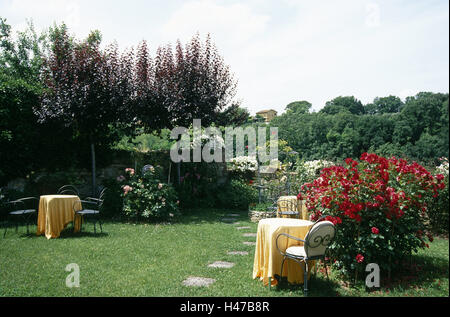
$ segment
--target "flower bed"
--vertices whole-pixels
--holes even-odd
[[[298,198],[307,200],[307,208],[312,214],[312,220],[324,215],[338,227],[335,241],[330,247],[330,253],[336,267],[346,275],[363,271],[367,263],[378,263],[382,272],[389,272],[394,269],[400,269],[403,261],[413,252],[417,252],[419,248],[426,248],[433,238],[424,224],[427,217],[427,201],[438,196],[438,191],[444,188],[443,175],[439,174],[434,176],[423,167],[415,162],[411,163],[395,157],[388,159],[373,154],[363,153],[359,162],[349,159],[345,159],[346,167],[334,166],[323,169],[319,178],[310,183],[304,184]]]
[[[126,168],[126,176],[119,176],[117,180],[120,183],[124,183],[121,187],[123,191],[123,213],[128,217],[138,219],[169,219],[178,215],[179,211],[178,205],[179,203],[176,192],[172,186],[161,182],[161,174],[159,170],[149,166],[149,168],[140,175],[135,173],[134,169],[130,168]]]

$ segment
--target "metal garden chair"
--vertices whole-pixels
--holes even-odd
[[[65,185],[58,189],[57,194],[66,195],[74,195],[79,196],[79,190],[73,185]]]
[[[7,215],[7,222],[9,222],[9,219],[14,218],[18,220],[14,220],[15,226],[15,230],[17,234],[18,231],[18,223],[19,225],[18,219],[23,219],[26,223],[27,229],[27,234],[29,234],[29,229],[30,219],[37,214],[39,199],[35,197],[26,197],[22,198],[12,201],[6,202],[5,205],[9,207],[9,211]],[[5,229],[3,237],[5,237],[7,231],[8,225],[9,224],[5,225]]]
[[[104,188],[100,192],[98,197],[88,197],[83,200],[78,200],[74,202],[73,207],[75,215],[81,215],[81,226],[80,231],[82,230],[82,226],[85,219],[89,217],[93,219],[94,229],[94,233],[96,233],[96,223],[99,222],[100,228],[102,233],[102,224],[100,214],[100,210],[103,204],[105,192],[108,189]],[[80,210],[76,210],[76,205],[81,201],[82,209]],[[75,216],[74,219],[75,222]]]
[[[335,236],[336,232],[335,226],[332,222],[324,220],[325,216],[316,221],[308,232],[304,239],[298,238],[285,233],[281,233],[277,236],[276,243],[277,248],[283,257],[281,268],[280,279],[282,278],[283,266],[286,259],[291,259],[298,263],[303,271],[304,275],[304,292],[306,296],[308,292],[308,274],[309,272],[308,261],[322,259],[325,266],[327,277],[328,280],[328,272],[326,268],[325,253],[328,247],[332,242]],[[279,248],[279,239],[281,235],[299,242],[303,242],[302,246],[299,245],[291,246],[284,251]]]
[[[277,211],[276,212],[277,217],[280,217],[285,216],[299,218],[300,214],[298,201],[295,199],[278,199],[276,202]]]

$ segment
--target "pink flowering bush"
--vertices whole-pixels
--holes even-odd
[[[178,199],[175,189],[171,185],[164,183],[160,180],[161,176],[158,170],[154,168],[146,170],[142,175],[137,175],[133,169],[127,167],[124,179],[120,178],[123,201],[123,213],[128,217],[136,219],[154,219],[156,220],[173,218],[179,214]]]
[[[303,185],[298,197],[306,200],[307,207],[312,213],[311,220],[317,219],[322,215],[330,215],[326,218],[336,224],[337,230],[336,238],[330,248],[330,254],[335,266],[344,274],[356,276],[358,272],[363,272],[367,263],[378,263],[382,274],[395,269],[401,269],[402,261],[421,248],[426,248],[433,238],[427,231],[425,224],[427,217],[427,202],[431,199],[436,198],[443,187],[441,176],[434,176],[423,167],[415,162],[411,163],[394,157],[388,159],[373,154],[363,153],[359,161],[345,159],[345,166],[334,166],[323,169],[319,177],[312,182]]]

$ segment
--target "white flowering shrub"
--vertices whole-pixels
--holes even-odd
[[[442,162],[441,163],[436,169],[437,174],[443,174],[443,175],[448,177],[449,173],[449,162],[448,158],[443,157],[443,158],[438,159]]]
[[[232,159],[227,163],[227,167],[230,174],[232,178],[238,179],[243,181],[247,183],[251,181],[255,176],[257,169],[258,164],[257,163],[256,157],[248,156],[240,156]]]
[[[256,157],[248,156],[240,156],[238,157],[232,158],[228,164],[229,171],[230,170],[242,172],[253,171],[253,172],[257,170],[257,166],[258,166],[257,162]]]
[[[434,175],[437,179],[442,179],[442,187],[440,191],[438,196],[430,201],[428,205],[428,209],[429,221],[432,229],[435,233],[444,234],[448,234],[449,230],[449,162],[448,158],[443,157],[439,159],[441,163],[438,167],[437,165]]]
[[[302,164],[298,165],[297,171],[302,174],[303,174],[303,178],[305,178],[305,182],[311,181],[315,179],[318,173],[324,168],[333,166],[334,164],[333,162],[324,160],[315,160],[311,161],[307,161]]]

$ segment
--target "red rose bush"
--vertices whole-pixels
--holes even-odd
[[[337,234],[333,244],[329,248],[335,267],[345,274],[363,272],[367,263],[377,263],[380,267],[381,273],[401,268],[403,261],[414,252],[428,246],[427,242],[432,241],[432,236],[426,231],[427,201],[437,197],[439,191],[442,187],[442,176],[434,176],[422,166],[415,162],[409,164],[406,160],[393,157],[389,159],[372,154],[363,153],[358,161],[346,158],[344,166],[334,166],[322,169],[320,176],[312,182],[303,184],[299,197],[306,200],[307,209],[311,211],[311,220],[315,220],[324,215],[337,226]]]

